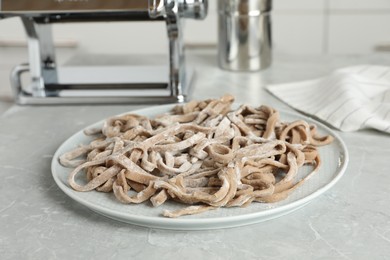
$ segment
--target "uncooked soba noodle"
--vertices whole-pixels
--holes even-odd
[[[162,212],[165,217],[178,217],[184,215],[195,214],[222,207],[245,207],[253,202],[272,203],[285,199],[291,193],[317,172],[321,162],[317,147],[328,144],[334,139],[330,136],[318,136],[315,126],[301,120],[288,123],[280,121],[279,112],[270,107],[262,106],[255,108],[244,105],[235,110],[231,108],[234,98],[228,94],[221,98],[201,101],[194,101],[174,107],[171,112],[154,118],[133,114],[127,114],[109,118],[100,130],[90,129],[84,132],[89,135],[95,135],[96,139],[90,143],[62,155],[59,162],[64,166],[74,168],[68,178],[69,184],[74,190],[83,192],[95,190],[102,192],[112,192],[118,201],[126,204],[150,201],[153,206],[159,206],[168,200],[173,200],[184,204],[182,209]],[[304,165],[312,165],[312,171],[304,177],[298,178],[298,170]],[[75,181],[77,174],[84,174],[88,184],[82,185]]]

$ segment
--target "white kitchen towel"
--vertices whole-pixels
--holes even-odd
[[[370,128],[385,132],[390,133],[390,67],[370,65],[361,65],[337,70],[328,76],[322,78],[300,82],[274,85],[267,86],[268,91],[295,109],[304,113],[312,115],[328,123],[334,127],[342,131],[353,131]]]

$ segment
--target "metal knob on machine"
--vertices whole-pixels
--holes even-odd
[[[200,19],[204,19],[207,15],[208,7],[208,0],[149,0],[149,13],[150,17],[155,18],[160,17],[166,15],[170,12],[175,12],[176,9],[180,17],[185,18]]]

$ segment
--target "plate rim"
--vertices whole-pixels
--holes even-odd
[[[68,145],[68,143],[78,135],[83,134],[84,129],[92,128],[97,126],[103,124],[106,118],[87,126],[68,137],[57,149],[53,156],[51,164],[52,177],[57,185],[67,196],[86,207],[101,215],[124,222],[141,226],[165,229],[190,230],[196,230],[213,229],[246,225],[260,222],[275,218],[289,213],[304,206],[335,185],[345,173],[349,162],[349,153],[346,145],[339,135],[326,125],[311,117],[295,111],[288,111],[280,109],[279,111],[281,115],[285,114],[302,119],[311,121],[333,136],[338,145],[343,156],[339,166],[335,172],[333,178],[323,186],[304,197],[298,199],[287,204],[265,210],[242,214],[241,215],[204,218],[166,218],[162,216],[154,216],[136,215],[123,212],[118,212],[92,203],[75,195],[74,191],[63,182],[58,175],[55,169],[57,165],[64,168],[58,161],[61,150]],[[176,104],[167,104],[132,110],[112,116],[118,116],[129,113],[142,114],[153,112],[160,109],[162,113],[167,112],[169,108],[173,108]],[[236,222],[243,222],[240,224],[230,225],[228,224]],[[249,223],[245,223],[250,220],[255,220]],[[264,216],[269,218],[263,220]],[[258,218],[258,222],[254,219]]]

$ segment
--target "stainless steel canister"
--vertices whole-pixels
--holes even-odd
[[[270,66],[272,57],[271,54],[271,22],[270,15],[272,7],[272,0],[218,0],[219,39],[218,40],[218,52],[219,66],[223,69],[235,71],[255,71],[264,69]]]

